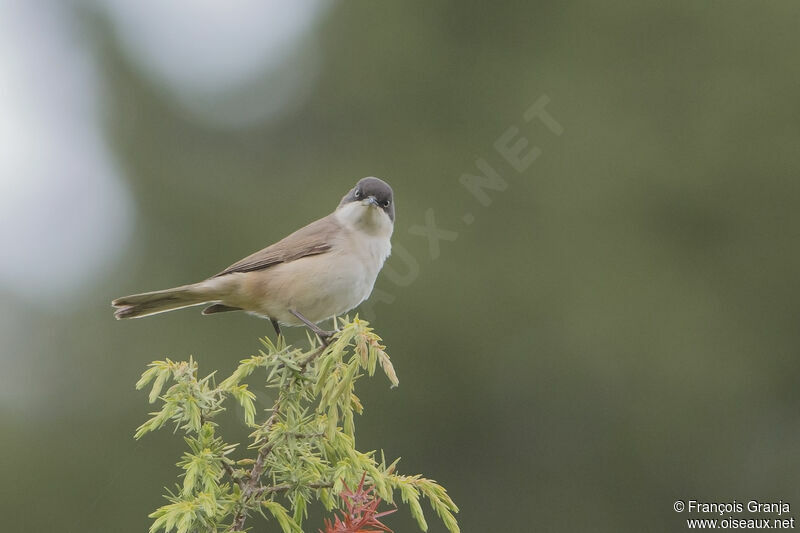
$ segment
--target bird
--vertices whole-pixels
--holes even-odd
[[[349,312],[370,296],[379,273],[390,254],[395,215],[394,194],[390,185],[377,177],[367,177],[358,181],[343,197],[333,212],[301,228],[279,241],[234,263],[220,272],[202,281],[172,288],[120,297],[112,301],[115,319],[139,318],[204,304],[203,315],[240,311],[270,319],[277,335],[281,335],[281,326],[305,326],[318,335],[325,345],[335,332],[322,330],[317,324],[327,319]]]

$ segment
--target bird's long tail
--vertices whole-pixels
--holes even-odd
[[[198,283],[164,290],[150,292],[122,297],[112,301],[112,306],[116,308],[115,315],[117,319],[137,318],[174,310],[213,301],[214,297],[202,283]]]

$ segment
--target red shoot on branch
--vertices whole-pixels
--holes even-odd
[[[375,487],[364,488],[366,472],[364,473],[357,489],[352,492],[345,483],[345,489],[339,494],[346,506],[346,511],[340,511],[341,517],[335,516],[333,522],[325,518],[325,530],[319,533],[392,533],[391,529],[379,521],[381,517],[394,513],[396,509],[380,512],[376,511],[382,500],[374,494]]]

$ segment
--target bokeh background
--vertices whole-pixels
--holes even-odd
[[[190,309],[140,321],[114,322],[109,304],[112,297],[199,280],[333,209],[341,195],[361,176],[385,177],[396,190],[398,215],[394,240],[397,247],[365,312],[386,341],[402,383],[392,392],[383,377],[361,382],[365,414],[359,421],[359,448],[385,450],[408,473],[421,472],[443,483],[460,506],[463,531],[682,531],[684,516],[671,511],[673,500],[785,500],[800,508],[800,359],[800,249],[800,98],[800,6],[792,1],[329,2],[325,1],[6,0],[0,4],[0,508],[4,531],[142,532],[166,485],[173,485],[183,442],[166,431],[135,443],[132,430],[147,416],[146,396],[132,387],[149,360],[195,356],[204,371],[228,372],[272,330],[268,323],[238,313],[205,318]],[[494,149],[494,142],[512,126],[542,153],[525,172],[516,172]],[[508,183],[505,191],[487,191],[492,203],[485,207],[458,182],[462,173],[476,174],[476,159],[484,158]],[[555,136],[541,121],[524,122],[523,112],[543,95],[564,133]],[[427,239],[414,233],[430,209],[447,236],[434,259]],[[386,522],[400,533],[416,530],[405,507]],[[431,532],[444,530],[429,511]]]

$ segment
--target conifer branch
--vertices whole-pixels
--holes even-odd
[[[233,522],[232,531],[242,531],[247,516],[246,511],[246,504],[259,490],[258,484],[264,469],[264,463],[271,450],[273,445],[266,441],[259,449],[257,457],[248,477],[241,482],[242,495],[241,499],[242,503],[236,512]],[[268,433],[278,415],[281,398],[279,397],[274,406],[271,415],[264,425],[267,434]],[[260,492],[263,494],[268,491],[264,490]],[[287,484],[287,490],[291,487]]]
[[[261,486],[252,492],[254,496],[279,492],[285,492],[297,487],[290,484],[286,483],[281,485],[269,486]],[[312,483],[307,486],[313,489],[330,488],[335,484],[332,482],[322,482],[320,483]]]
[[[306,367],[321,355],[325,350],[327,346],[323,344],[313,352],[305,359],[300,363],[301,371],[305,371]]]
[[[188,362],[158,361],[152,363],[137,384],[139,390],[152,383],[149,399],[162,405],[136,431],[136,439],[171,422],[184,432],[189,449],[178,464],[182,469],[182,483],[166,496],[169,502],[150,515],[154,520],[149,532],[214,533],[242,531],[249,514],[269,512],[283,533],[301,533],[308,506],[317,500],[328,510],[339,509],[342,517],[325,523],[329,529],[346,522],[368,524],[388,530],[378,519],[391,511],[377,512],[381,500],[391,503],[397,490],[424,532],[428,528],[418,500],[425,496],[451,533],[460,532],[454,514],[459,511],[442,486],[420,476],[397,475],[396,464],[377,460],[374,453],[359,452],[355,447],[355,416],[364,409],[355,392],[355,382],[364,374],[372,376],[379,365],[394,388],[399,382],[381,340],[364,320],[342,321],[340,330],[328,346],[312,343],[307,351],[286,345],[281,336],[276,343],[263,338],[264,351],[241,361],[234,373],[216,385],[213,374],[198,379],[198,366],[191,357]],[[232,398],[243,410],[245,423],[254,430],[251,435],[255,456],[235,461],[229,457],[237,448],[216,434],[215,416],[224,410]],[[265,373],[265,385],[279,391],[270,414],[262,423],[256,424],[255,396],[244,382],[257,371]],[[359,487],[355,493],[346,487]]]

